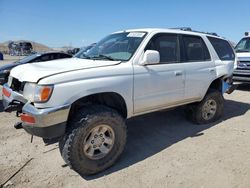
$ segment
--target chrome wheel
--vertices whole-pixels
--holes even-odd
[[[88,158],[96,160],[100,159],[106,156],[111,150],[114,144],[115,139],[115,135],[113,129],[108,125],[98,125],[90,131],[84,141],[83,146],[84,153]]]
[[[215,116],[217,108],[217,104],[215,100],[211,99],[210,99],[208,100],[204,103],[204,104],[202,108],[202,116],[205,120],[209,120],[213,118]]]

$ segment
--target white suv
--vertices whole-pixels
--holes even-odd
[[[8,83],[3,86],[3,103],[6,111],[17,111],[17,115],[21,117],[23,128],[29,133],[46,139],[59,138],[60,151],[63,158],[68,165],[82,175],[97,173],[111,166],[122,152],[125,146],[127,133],[125,119],[151,112],[183,105],[187,105],[186,111],[188,118],[199,124],[214,122],[221,117],[223,110],[223,93],[232,91],[231,81],[235,60],[235,53],[227,40],[212,34],[174,29],[137,29],[117,32],[105,37],[86,53],[79,52],[74,58],[18,66],[11,71]]]

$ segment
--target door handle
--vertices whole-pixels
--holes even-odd
[[[214,73],[215,71],[215,69],[210,69],[209,71],[210,73]]]
[[[180,71],[176,71],[175,74],[175,76],[181,76],[183,73]]]

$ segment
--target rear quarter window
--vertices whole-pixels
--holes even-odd
[[[222,61],[233,60],[235,59],[235,55],[233,50],[231,46],[228,41],[221,39],[210,37],[208,37],[208,38],[215,50],[218,56]]]

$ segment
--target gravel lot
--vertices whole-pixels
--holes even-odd
[[[242,85],[235,92],[230,95],[225,95],[225,110],[223,118],[220,121],[213,124],[197,126],[187,121],[184,116],[182,108],[154,113],[128,120],[128,140],[126,148],[123,154],[113,167],[97,175],[88,177],[82,177],[67,167],[61,157],[58,150],[58,144],[45,146],[40,138],[34,137],[33,143],[30,143],[30,135],[26,134],[24,130],[17,130],[12,127],[17,120],[14,113],[5,113],[0,105],[0,122],[1,127],[0,134],[0,185],[5,183],[4,187],[115,187],[198,187],[250,187],[250,85]],[[7,57],[7,61],[3,62],[0,61],[0,65],[13,61],[11,57]]]

